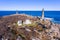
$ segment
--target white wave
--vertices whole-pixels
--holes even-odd
[[[55,19],[53,18],[49,18],[45,17],[45,21],[46,19],[51,21]]]
[[[60,21],[57,21],[53,18],[49,18],[45,17],[45,21],[46,19],[51,21],[51,22],[60,24]]]

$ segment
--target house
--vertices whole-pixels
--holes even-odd
[[[20,20],[17,22],[18,26],[21,26],[22,24],[22,20]]]
[[[23,24],[27,24],[25,25],[30,24],[31,24],[31,20],[27,19],[25,21],[19,20],[17,23],[18,26],[21,26]]]
[[[24,23],[25,24],[31,24],[31,21],[28,19],[26,19]]]

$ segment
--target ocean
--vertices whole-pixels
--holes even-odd
[[[49,18],[53,18],[53,20],[52,21],[56,23],[59,23],[60,25],[60,11],[44,11],[44,13],[45,17]],[[18,11],[19,14],[27,14],[33,16],[41,16],[42,15],[42,11]],[[16,14],[16,11],[0,11],[0,17],[3,16],[14,14]]]

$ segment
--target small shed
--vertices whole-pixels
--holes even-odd
[[[32,22],[30,21],[32,20],[26,19],[24,23],[25,24],[31,24]]]
[[[22,24],[22,20],[18,20],[18,23],[17,21],[18,26],[21,26]]]

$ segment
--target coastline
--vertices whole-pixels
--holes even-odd
[[[18,15],[16,16],[20,15],[23,15],[28,16],[33,18],[34,17],[42,17],[40,16],[34,16],[23,13],[19,14],[14,14],[2,16],[3,17],[15,16]],[[56,24],[60,24],[60,21],[53,20],[55,19],[50,17],[45,17],[45,21],[47,19]]]
[[[59,15],[60,11],[44,11],[45,15],[46,16],[44,17],[53,18],[57,21],[60,21],[59,17],[60,19],[60,13]],[[19,15],[21,13],[27,14],[31,16],[41,16],[41,12],[43,11],[18,11]],[[3,17],[1,16],[9,15],[16,14],[16,11],[0,11],[0,16]]]

